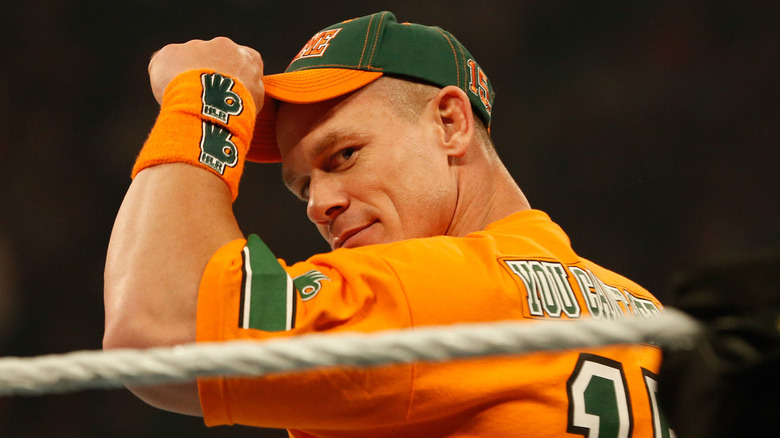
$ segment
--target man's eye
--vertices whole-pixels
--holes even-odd
[[[357,151],[357,149],[352,147],[348,147],[339,151],[331,156],[331,168],[337,168],[348,162],[353,156]]]
[[[309,185],[308,183],[304,185],[300,191],[300,196],[304,201],[308,201],[309,199]]]

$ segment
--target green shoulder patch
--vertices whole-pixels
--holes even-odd
[[[296,306],[295,287],[291,278],[283,268],[270,250],[258,236],[250,235],[242,252],[244,269],[243,281],[239,314],[239,327],[246,329],[255,329],[267,331],[283,331],[293,329],[295,322]]]

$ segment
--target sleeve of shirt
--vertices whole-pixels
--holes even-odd
[[[197,342],[216,342],[239,339],[264,340],[317,332],[362,332],[411,326],[409,306],[402,287],[390,266],[380,258],[362,252],[338,251],[313,257],[307,261],[287,266],[283,260],[276,259],[259,237],[253,235],[246,240],[236,240],[227,244],[215,253],[204,271],[199,292],[197,319]],[[241,424],[268,427],[322,428],[375,425],[379,422],[396,421],[406,415],[411,391],[411,366],[398,365],[371,372],[357,369],[335,369],[266,376],[262,378],[202,378],[197,381],[206,425]]]

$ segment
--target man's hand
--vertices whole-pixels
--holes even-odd
[[[172,79],[184,71],[202,68],[207,68],[231,77],[241,82],[252,95],[257,112],[261,109],[264,95],[264,88],[262,80],[263,72],[263,62],[259,53],[252,48],[240,45],[225,37],[218,37],[208,41],[200,40],[194,40],[181,44],[173,44],[167,45],[153,55],[148,68],[151,87],[156,100],[161,104],[164,91]]]

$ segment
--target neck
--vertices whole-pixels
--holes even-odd
[[[484,229],[489,224],[518,211],[530,209],[530,204],[520,188],[497,157],[484,154],[479,159],[480,163],[470,163],[459,168],[459,187],[457,204],[447,235],[460,237],[470,233]]]

